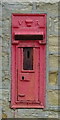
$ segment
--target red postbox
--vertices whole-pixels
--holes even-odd
[[[12,47],[12,77],[11,84],[12,82],[11,93],[11,108],[44,108],[45,106],[45,94],[46,70],[46,14],[12,14]]]

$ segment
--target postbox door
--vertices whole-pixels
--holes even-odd
[[[18,94],[17,98],[18,96],[18,101],[23,102],[34,102],[38,103],[39,101],[39,78],[40,80],[39,75],[40,75],[39,73],[40,69],[39,65],[40,67],[40,60],[39,56],[40,52],[40,48],[38,47],[25,47],[21,48],[23,47],[18,47],[18,51],[17,54],[18,52],[17,56],[18,60],[17,58],[18,67],[17,65],[18,69]]]

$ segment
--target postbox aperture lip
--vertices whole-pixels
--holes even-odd
[[[30,33],[26,32],[23,34],[23,32],[15,32],[14,35],[21,35],[19,34],[23,35],[43,35],[45,33],[41,32],[36,32],[32,33],[34,32],[28,32]]]

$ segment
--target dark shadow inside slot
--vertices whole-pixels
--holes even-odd
[[[15,40],[43,40],[43,35],[17,35],[16,33],[15,38]]]
[[[29,47],[24,47],[23,50],[23,69],[26,70],[33,70],[33,48]]]

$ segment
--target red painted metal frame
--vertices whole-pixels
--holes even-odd
[[[18,63],[17,62],[17,51],[18,53],[17,48],[18,44],[19,46],[19,41],[15,41],[14,38],[14,34],[16,34],[15,29],[13,32],[13,27],[12,30],[12,48],[11,46],[12,50],[11,58],[12,56],[11,65],[11,108],[15,108],[13,109],[18,108],[44,108],[45,106],[45,97],[46,93],[45,89],[46,83],[46,14],[14,14],[13,12],[12,17],[12,26],[14,21],[13,19],[14,15],[15,17],[18,16],[39,16],[37,17],[42,16],[44,16],[45,25],[44,23],[45,27],[45,28],[43,32],[44,34],[44,40],[43,41],[39,41],[40,51],[40,71],[38,72],[40,72],[39,87],[40,91],[39,89],[39,96],[41,104],[40,102],[40,104],[28,103],[29,104],[25,103],[20,103],[17,99],[17,88],[18,90],[17,85],[18,84],[17,81],[18,83],[17,79],[18,74],[17,76],[18,73],[17,68]],[[15,27],[16,30],[18,28]],[[28,47],[30,45],[29,43]],[[43,27],[42,28],[43,30]]]

